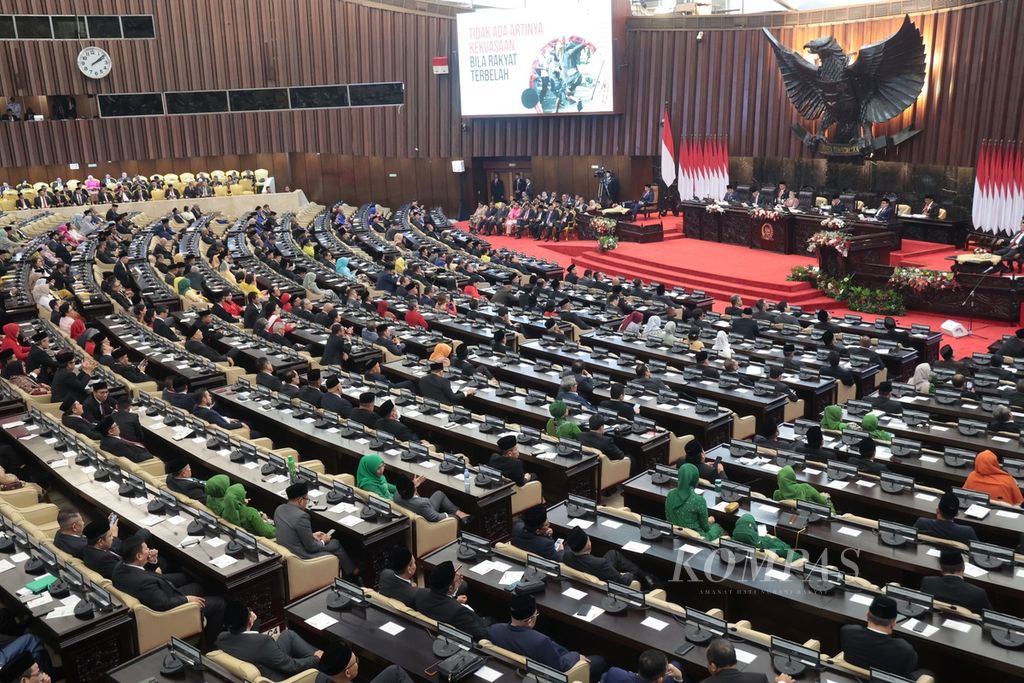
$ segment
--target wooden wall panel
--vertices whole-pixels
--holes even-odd
[[[758,29],[706,30],[697,42],[697,29],[659,28],[650,21],[636,21],[628,31],[618,60],[618,87],[625,90],[624,110],[617,114],[557,118],[461,119],[455,76],[435,76],[430,71],[430,56],[453,55],[455,41],[453,19],[426,14],[361,5],[350,0],[0,0],[0,13],[104,13],[154,14],[158,39],[129,41],[5,41],[0,43],[0,95],[39,96],[402,80],[406,84],[406,105],[392,108],[56,121],[0,125],[0,165],[12,174],[71,162],[106,164],[119,171],[130,161],[272,156],[275,166],[294,165],[294,182],[308,184],[314,168],[329,170],[320,190],[341,197],[390,192],[381,159],[413,159],[414,174],[430,173],[429,183],[400,169],[398,182],[457,202],[458,180],[450,177],[449,159],[529,157],[554,161],[533,173],[552,185],[571,177],[569,190],[592,192],[583,169],[594,163],[657,154],[661,111],[667,101],[676,135],[729,135],[731,155],[756,159],[808,156],[789,129],[798,119],[786,99],[773,54]],[[929,51],[927,86],[915,106],[880,129],[881,134],[912,125],[924,131],[916,138],[882,160],[935,166],[973,166],[981,138],[1024,139],[1024,2],[995,2],[912,16],[924,32]],[[787,46],[802,45],[808,38],[833,34],[847,51],[886,37],[899,26],[900,17],[838,24],[807,25],[773,30]],[[88,42],[103,45],[114,57],[112,76],[98,82],[83,78],[74,66],[75,54]],[[624,194],[630,194],[645,178],[635,178],[632,163],[619,163]],[[307,160],[318,152],[333,160],[328,163]]]

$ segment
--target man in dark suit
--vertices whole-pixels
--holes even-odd
[[[117,424],[120,432],[123,437],[131,441],[142,443],[144,438],[139,416],[131,410],[132,403],[130,394],[123,394],[114,403],[114,410],[111,415]]]
[[[733,185],[727,185],[725,194],[723,196],[723,201],[730,203],[737,202],[741,202],[740,196]]]
[[[419,592],[414,601],[414,608],[429,617],[446,623],[468,634],[476,641],[487,637],[488,622],[471,609],[454,597],[463,580],[461,575],[450,560],[439,564],[432,569],[427,580],[428,590]]]
[[[429,373],[420,378],[419,383],[420,392],[423,397],[435,400],[448,405],[453,405],[461,403],[462,397],[452,390],[450,379],[444,377],[445,365],[441,362],[432,362],[429,369]],[[476,390],[471,387],[464,390],[467,396],[475,394]]]
[[[62,402],[60,407],[62,414],[61,423],[65,426],[91,439],[99,441],[102,435],[95,429],[92,423],[83,417],[83,408],[81,403],[75,397],[69,397]]]
[[[97,423],[105,417],[111,414],[113,410],[109,400],[109,388],[106,382],[99,381],[92,384],[92,394],[83,403],[83,412],[86,419],[93,423]]]
[[[215,302],[210,310],[212,314],[229,323],[238,323],[239,321],[237,317],[231,314],[224,308],[223,303],[224,300],[230,298],[230,293],[225,290],[218,295],[213,296]]]
[[[152,378],[143,371],[147,364],[147,360],[143,360],[138,366],[128,363],[128,349],[125,347],[117,347],[111,351],[111,362],[109,366],[114,372],[130,382],[137,383],[142,383],[154,380]]]
[[[888,199],[886,198],[882,198],[874,217],[878,222],[889,222],[895,218],[895,213]]]
[[[49,349],[50,336],[44,331],[39,331],[30,339],[33,343],[25,360],[25,371],[30,373],[40,369],[40,381],[48,384],[59,366],[54,356]]]
[[[999,349],[999,353],[1004,356],[1017,357],[1024,357],[1024,328],[1018,328],[1014,336],[1003,342]],[[29,357],[31,360],[31,351]]]
[[[334,323],[331,328],[331,333],[325,342],[324,349],[321,360],[321,365],[343,365],[348,361],[351,351],[351,334],[352,330],[339,323]]]
[[[325,380],[324,385],[327,391],[321,395],[320,405],[323,410],[333,412],[339,415],[349,417],[353,411],[352,405],[350,401],[342,395],[342,391],[340,379],[337,375],[331,375]]]
[[[832,377],[841,381],[844,386],[853,386],[855,383],[855,379],[851,371],[840,366],[841,358],[839,352],[834,349],[829,351],[827,365],[822,368],[820,372],[822,376]]]
[[[855,453],[851,453],[847,459],[848,463],[857,467],[860,472],[867,472],[876,475],[888,471],[888,467],[883,463],[875,460],[876,449],[876,445],[872,437],[868,436],[860,440],[857,444]]]
[[[553,540],[553,531],[547,519],[546,509],[542,503],[525,510],[520,517],[513,525],[511,542],[515,547],[532,554],[538,555],[552,561],[561,561],[564,553],[563,547]]]
[[[362,392],[358,398],[359,404],[357,408],[353,409],[348,416],[348,418],[371,428],[375,425],[379,418],[374,408],[375,398],[374,392]]]
[[[296,395],[297,398],[316,407],[320,407],[324,393],[321,388],[321,371],[317,368],[310,368],[307,373],[306,380],[306,384],[301,387]]]
[[[113,455],[126,458],[136,463],[141,463],[153,457],[148,451],[143,444],[121,438],[118,425],[112,416],[107,416],[98,423],[97,430],[101,435],[100,446],[103,450]]]
[[[923,577],[921,584],[921,591],[929,594],[938,600],[967,608],[976,614],[981,614],[984,609],[991,609],[991,603],[983,587],[965,582],[963,577],[965,568],[963,553],[958,549],[944,546],[940,552],[939,564],[942,575]]]
[[[204,342],[204,332],[200,326],[195,325],[190,328],[186,334],[185,349],[191,353],[216,363],[226,363],[229,365],[234,365],[231,358],[215,350]]]
[[[196,404],[193,396],[188,393],[188,381],[183,377],[179,375],[174,375],[168,382],[162,393],[162,399],[175,407],[185,410],[190,413],[194,410]]]
[[[888,340],[895,341],[904,347],[910,347],[910,334],[905,330],[899,330],[894,318],[888,316],[883,319],[883,324],[886,331],[882,338]]]
[[[255,292],[249,292],[246,296],[246,305],[243,311],[243,326],[247,329],[252,329],[256,321],[260,316],[260,308],[258,304],[258,299],[259,295]]]
[[[487,465],[502,472],[503,476],[519,486],[524,486],[528,481],[532,481],[536,476],[525,472],[523,464],[519,457],[517,438],[516,434],[506,434],[499,438],[497,442],[498,452],[491,455]]]
[[[358,568],[337,540],[322,532],[312,532],[310,517],[306,509],[309,500],[307,484],[297,483],[289,486],[286,490],[287,502],[277,506],[274,515],[274,523],[277,530],[276,541],[301,558],[306,559],[327,554],[332,554],[338,557],[343,574],[351,576],[358,573]]]
[[[700,369],[704,377],[710,379],[718,379],[720,376],[719,370],[710,365],[709,355],[706,350],[701,350],[695,353],[695,360],[697,368]]]
[[[416,574],[417,564],[411,552],[404,546],[398,546],[389,553],[389,567],[382,570],[378,580],[378,591],[387,597],[399,600],[408,606],[412,607],[418,594],[425,590],[414,585],[412,581]]]
[[[121,554],[124,561],[113,570],[112,579],[114,587],[134,597],[148,607],[156,611],[167,611],[184,604],[191,603],[199,605],[206,623],[204,630],[207,638],[214,638],[222,629],[224,606],[224,600],[219,596],[202,597],[203,591],[199,584],[191,583],[177,587],[168,579],[155,572],[146,571],[145,565],[151,561],[151,553],[145,541],[136,536],[123,540]]]
[[[194,415],[205,421],[229,431],[242,428],[244,425],[240,422],[236,420],[231,420],[223,416],[214,407],[214,401],[211,394],[208,390],[203,389],[195,391],[195,408],[193,412]]]
[[[254,630],[257,620],[256,614],[240,601],[230,599],[225,606],[224,625],[226,630],[217,636],[216,648],[257,668],[261,676],[273,681],[283,680],[310,669],[317,669],[323,652],[308,644],[295,630],[281,630],[277,638]]]
[[[118,254],[118,259],[113,268],[113,276],[121,283],[124,288],[129,289],[133,288],[133,282],[131,274],[128,267],[129,253],[125,247]]]
[[[273,391],[280,391],[284,383],[274,373],[273,367],[269,359],[265,357],[260,357],[256,362],[257,371],[256,376],[256,381],[257,385],[265,387]]]
[[[920,213],[929,218],[935,219],[939,217],[940,206],[936,203],[933,195],[927,194],[924,198],[924,202]]]
[[[172,341],[182,341],[178,334],[172,328],[168,322],[169,312],[166,306],[158,305],[155,310],[153,322],[153,331],[160,336]]]
[[[488,629],[488,638],[494,645],[511,651],[559,671],[566,672],[578,664],[582,657],[579,653],[569,650],[535,628],[539,616],[535,599],[532,595],[513,593],[510,608],[511,623],[492,624]],[[607,669],[607,663],[601,655],[586,657],[590,662],[590,679],[596,682]]]
[[[918,656],[911,644],[905,640],[892,636],[898,614],[897,603],[893,598],[885,595],[878,595],[873,600],[867,614],[867,626],[853,625],[843,625],[840,630],[840,644],[846,662],[865,669],[874,668],[915,680],[914,672],[917,667]]]
[[[73,509],[61,508],[57,515],[58,530],[54,537],[54,545],[64,552],[81,560],[88,541],[84,535],[85,523],[80,512]]]
[[[393,401],[389,399],[384,401],[376,410],[379,418],[374,427],[379,432],[383,431],[392,434],[397,440],[407,442],[419,441],[419,437],[407,426],[398,420],[398,414]]]
[[[62,402],[68,398],[73,397],[83,403],[89,395],[87,389],[92,373],[96,367],[96,361],[87,355],[84,359],[80,370],[75,364],[75,354],[70,350],[65,350],[57,354],[56,360],[59,366],[51,384],[51,400]]]
[[[887,380],[882,382],[878,386],[878,396],[867,399],[875,410],[880,410],[889,414],[902,414],[903,408],[902,403],[891,398],[892,386],[892,382]]]
[[[189,463],[182,457],[178,456],[165,461],[165,471],[166,475],[165,484],[170,490],[181,494],[205,504],[206,498],[205,481],[194,478]]]
[[[108,519],[101,518],[91,522],[84,527],[83,534],[87,542],[81,557],[88,568],[111,580],[113,572],[124,560],[119,554],[123,542],[118,537],[118,524],[111,525]],[[187,585],[188,577],[184,574],[163,574],[156,549],[149,549],[148,558],[145,569],[162,575],[176,586]],[[152,536],[147,529],[141,529],[132,537],[146,542]]]
[[[711,676],[704,679],[703,683],[768,683],[768,678],[766,674],[755,672],[742,672],[736,669],[738,662],[735,647],[727,638],[722,637],[711,640],[705,652],[708,670]],[[787,674],[781,673],[776,675],[773,679],[775,683],[793,683],[794,679]]]
[[[627,402],[623,400],[625,391],[624,385],[616,382],[611,384],[609,390],[610,398],[601,402],[600,407],[605,409],[614,410],[620,418],[632,422],[636,416],[636,412],[634,404]]]
[[[748,339],[752,339],[758,336],[759,330],[758,322],[753,317],[753,309],[745,306],[742,310],[741,318],[737,318],[732,321],[731,332],[742,336]]]
[[[947,492],[941,496],[937,506],[935,519],[918,518],[913,525],[921,532],[925,534],[955,541],[966,544],[973,540],[978,540],[974,527],[954,522],[959,512],[959,501],[956,495],[951,492]]]
[[[620,460],[626,455],[615,442],[614,438],[605,434],[605,428],[606,424],[604,416],[599,414],[593,414],[589,419],[589,430],[581,433],[578,438],[583,445],[597,449],[611,460]]]
[[[655,579],[652,575],[642,570],[634,563],[617,550],[609,550],[602,558],[592,554],[592,543],[586,532],[578,527],[573,527],[566,536],[565,543],[568,549],[563,552],[562,561],[570,567],[592,575],[604,581],[610,581],[628,586],[635,580],[640,582],[645,593],[655,588]]]

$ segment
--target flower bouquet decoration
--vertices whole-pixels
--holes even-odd
[[[812,253],[821,248],[828,247],[835,249],[841,255],[845,257],[849,255],[850,238],[850,234],[837,230],[827,230],[814,233],[809,239],[807,243],[807,252]]]
[[[616,220],[603,217],[596,217],[591,221],[597,236],[599,251],[604,252],[614,250],[618,244],[618,240],[615,233],[616,229]]]

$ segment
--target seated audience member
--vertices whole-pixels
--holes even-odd
[[[956,523],[955,519],[959,512],[959,499],[953,492],[946,492],[941,496],[937,505],[935,519],[918,518],[913,525],[921,532],[925,534],[966,544],[973,540],[978,540],[975,529],[967,525]]]
[[[211,392],[205,389],[201,389],[194,392],[195,407],[193,413],[198,418],[229,431],[239,429],[244,426],[241,422],[229,419],[220,414],[214,407],[214,401]]]
[[[677,487],[666,496],[665,507],[666,519],[674,525],[690,529],[697,532],[706,540],[713,540],[724,534],[724,529],[715,522],[715,518],[708,515],[707,504],[703,496],[695,491],[699,478],[698,468],[688,462],[679,466]]]
[[[636,409],[634,404],[624,401],[625,388],[623,384],[614,381],[609,388],[609,394],[610,398],[600,402],[600,407],[615,411],[619,417],[625,420],[633,421],[636,416]]]
[[[814,456],[819,459],[826,459],[834,457],[834,450],[824,448],[824,436],[820,426],[814,424],[805,432],[803,443],[797,444],[796,451],[809,456]]]
[[[993,419],[988,423],[987,430],[993,433],[1009,433],[1020,434],[1021,425],[1013,420],[1013,415],[1011,409],[1005,405],[996,405],[992,411]]]
[[[646,363],[639,363],[636,367],[636,381],[647,390],[661,391],[669,388],[660,378],[653,377],[649,367]]]
[[[840,644],[845,660],[851,664],[866,669],[875,668],[914,680],[914,672],[917,667],[918,656],[913,647],[908,641],[892,636],[898,614],[897,603],[893,598],[885,595],[878,595],[873,600],[867,612],[867,626],[850,624],[842,626],[840,630]]]
[[[562,560],[567,566],[592,575],[606,582],[610,581],[628,586],[635,580],[640,583],[644,592],[648,592],[654,588],[656,583],[653,575],[646,572],[620,552],[614,549],[606,552],[603,557],[592,555],[592,541],[584,530],[578,527],[573,527],[566,536],[565,544],[568,548],[562,552]]]
[[[605,417],[599,414],[594,414],[589,418],[588,431],[580,432],[579,439],[583,445],[597,449],[611,460],[621,460],[626,455],[617,444],[612,436],[605,434]]]
[[[551,418],[547,421],[545,431],[550,436],[558,436],[561,438],[576,438],[580,432],[578,425],[574,422],[568,419],[569,408],[569,404],[559,399],[551,403],[548,408]]]
[[[240,660],[255,666],[262,676],[272,681],[281,681],[310,669],[316,670],[324,653],[310,645],[294,630],[281,630],[276,639],[256,630],[258,619],[255,613],[240,601],[229,600],[224,611],[224,625],[226,630],[218,635],[215,643],[216,648]]]
[[[195,407],[195,399],[188,391],[188,380],[178,374],[167,379],[166,385],[162,393],[162,399],[173,406],[186,411],[192,413]]]
[[[461,522],[466,519],[468,515],[460,510],[447,496],[442,490],[435,491],[428,497],[419,496],[418,486],[426,479],[422,475],[411,479],[403,473],[399,473],[395,479],[395,487],[394,502],[403,507],[423,517],[429,522],[437,522],[453,516]]]
[[[487,637],[488,620],[481,617],[464,602],[454,597],[463,580],[462,576],[451,561],[445,561],[434,567],[429,574],[427,580],[428,590],[419,592],[414,599],[414,608],[428,617],[444,622],[466,633],[476,641]]]
[[[362,392],[358,398],[358,407],[352,410],[347,419],[353,420],[366,426],[373,428],[379,419],[379,415],[375,412],[374,405],[377,396],[372,392]]]
[[[768,678],[764,673],[742,672],[737,669],[738,661],[735,647],[729,639],[722,637],[712,639],[705,651],[708,670],[711,676],[704,679],[702,683],[768,683]],[[776,683],[793,683],[794,679],[786,673],[778,673],[772,680]]]
[[[33,634],[23,634],[12,641],[0,651],[0,655],[2,663],[0,670],[0,680],[12,683],[53,683],[49,672],[52,670],[50,659],[42,640]]]
[[[514,522],[511,541],[514,546],[529,553],[538,555],[552,561],[561,561],[564,552],[560,543],[556,543],[553,538],[553,531],[547,519],[546,510],[543,504],[539,504],[523,511],[519,519]]]
[[[986,609],[992,609],[990,601],[984,588],[967,582],[963,578],[965,569],[964,556],[960,549],[949,547],[942,547],[940,551],[939,565],[942,576],[927,576],[922,579],[920,591],[931,595],[937,600],[964,607],[979,615]]]
[[[60,407],[62,414],[61,423],[65,426],[91,439],[98,441],[103,437],[88,420],[84,416],[84,410],[82,404],[73,396],[66,398],[61,404]]]
[[[324,386],[326,390],[320,398],[320,406],[323,410],[335,413],[342,416],[347,417],[351,415],[353,411],[351,402],[343,396],[341,380],[337,375],[330,375],[324,382]],[[368,426],[375,426],[376,422],[379,417],[375,416],[374,422]]]
[[[241,484],[237,483],[230,486],[225,493],[221,515],[226,521],[242,529],[255,536],[273,539],[276,535],[276,530],[274,526],[262,512],[248,505],[245,487]]]
[[[435,400],[447,405],[456,405],[462,403],[462,397],[452,389],[451,380],[445,377],[445,363],[438,361],[430,362],[429,373],[420,378],[419,383],[420,392],[424,398]],[[476,394],[476,388],[469,387],[464,390],[466,397]]]
[[[758,528],[758,523],[752,514],[746,512],[737,520],[731,536],[734,540],[747,544],[763,551],[770,551],[787,561],[794,561],[800,558],[799,553],[795,552],[789,544],[771,535],[760,535]]]
[[[126,458],[135,463],[141,463],[153,457],[148,451],[143,444],[121,437],[119,426],[112,416],[106,416],[97,424],[97,431],[101,434],[100,445],[101,449],[113,455]]]
[[[417,594],[425,589],[416,586],[413,582],[417,569],[417,563],[411,552],[404,545],[391,549],[389,556],[389,566],[381,570],[378,580],[378,591],[384,596],[398,600],[411,607],[414,603]]]
[[[349,576],[358,575],[359,569],[341,546],[340,542],[323,532],[312,532],[309,513],[305,510],[309,501],[307,484],[297,483],[289,486],[286,490],[287,501],[276,508],[273,519],[277,534],[275,541],[303,559],[308,559],[326,554],[332,554],[338,557],[343,574]]]
[[[878,387],[878,396],[868,399],[873,409],[882,411],[888,414],[902,414],[903,408],[902,403],[893,399],[891,395],[892,391],[892,382],[887,380],[880,383]]]
[[[136,536],[123,540],[121,554],[124,561],[113,570],[112,579],[114,587],[132,596],[151,609],[158,611],[167,611],[187,603],[197,604],[201,607],[205,623],[204,631],[207,638],[214,638],[222,629],[224,606],[224,600],[219,596],[203,597],[203,590],[198,584],[190,583],[178,587],[168,579],[155,572],[146,571],[145,566],[150,562],[151,554],[145,541]]]
[[[586,407],[590,407],[590,403],[578,391],[578,384],[574,375],[568,375],[562,378],[559,390],[556,396],[557,400],[575,403],[582,405]]]
[[[912,376],[908,381],[914,388],[915,391],[920,394],[930,394],[932,390],[932,381],[931,377],[932,373],[931,366],[927,363],[920,363],[915,368]]]
[[[875,442],[870,435],[857,442],[856,453],[850,453],[847,459],[848,463],[856,466],[860,472],[865,472],[873,474],[879,474],[882,472],[888,471],[888,467],[883,463],[876,460],[875,456],[877,448]]]
[[[359,674],[359,660],[348,645],[342,642],[333,642],[326,647],[318,665],[319,676],[316,683],[321,683],[321,677],[325,678],[328,683],[353,683]],[[412,679],[399,665],[390,665],[379,674],[369,681],[369,683],[412,683]]]
[[[833,349],[828,352],[827,365],[821,368],[820,375],[825,376],[832,377],[838,380],[845,386],[853,386],[856,381],[854,376],[851,371],[841,366],[842,357],[838,351]]]
[[[396,486],[388,482],[384,476],[385,466],[383,458],[375,454],[365,454],[359,461],[356,474],[356,486],[362,490],[386,500],[393,500],[396,490]]]
[[[206,482],[192,477],[191,465],[182,457],[174,457],[165,461],[165,469],[166,475],[165,484],[168,489],[205,504],[206,500]]]
[[[777,501],[791,500],[796,501],[803,501],[826,505],[835,513],[835,509],[828,493],[820,493],[810,484],[798,482],[795,471],[791,465],[786,465],[780,469],[777,475],[778,488],[773,493],[773,499]]]
[[[518,444],[516,434],[506,434],[498,439],[497,444],[498,452],[492,454],[488,461],[489,466],[502,472],[503,476],[519,486],[525,486],[527,482],[534,480],[536,475],[525,472],[523,463],[519,458]]]
[[[392,400],[387,399],[378,407],[376,411],[379,418],[374,427],[378,432],[386,432],[392,434],[398,441],[409,442],[417,441],[420,439],[413,430],[399,420],[399,414],[395,404]]]
[[[62,551],[80,560],[87,545],[87,540],[84,534],[85,522],[80,512],[73,509],[63,508],[58,511],[57,518],[58,530],[54,537],[54,545]]]
[[[130,394],[126,393],[118,397],[113,403],[114,410],[111,415],[118,426],[121,434],[124,438],[137,443],[142,443],[144,438],[143,430],[140,421],[139,415],[132,411],[132,399]]]
[[[1024,501],[1024,496],[1015,478],[1003,469],[998,458],[992,450],[983,450],[975,458],[973,471],[968,475],[964,484],[964,488],[988,494],[991,500],[1014,506],[1020,506]]]
[[[821,430],[837,431],[841,431],[848,426],[842,421],[843,411],[843,406],[833,404],[825,407],[820,424]]]
[[[861,423],[861,427],[863,431],[867,432],[872,439],[887,442],[891,442],[893,437],[892,433],[880,428],[878,416],[871,411],[863,416]]]
[[[536,624],[539,617],[534,596],[513,593],[510,608],[510,623],[493,624],[487,630],[489,640],[496,646],[506,649],[559,671],[566,672],[578,664],[581,658],[590,662],[590,681],[599,681],[601,676],[608,668],[603,656],[598,655],[583,657],[578,653],[567,649],[548,636],[536,630]]]
[[[685,680],[681,665],[677,662],[670,663],[662,651],[655,649],[648,649],[641,653],[638,660],[637,671],[633,672],[617,667],[612,667],[600,678],[600,683],[681,683]],[[751,683],[763,683],[760,681],[754,681]]]
[[[692,464],[698,468],[699,477],[709,482],[715,482],[716,479],[721,479],[726,478],[724,466],[719,460],[712,464],[707,461],[705,452],[700,442],[695,437],[684,445],[685,458],[686,462]]]

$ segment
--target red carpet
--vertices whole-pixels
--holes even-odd
[[[731,295],[740,294],[748,304],[760,298],[776,301],[784,299],[807,310],[828,309],[838,316],[851,312],[832,299],[826,298],[806,283],[786,281],[794,265],[817,265],[814,255],[783,255],[731,245],[688,239],[681,237],[681,219],[669,216],[664,222],[666,241],[651,244],[620,243],[616,250],[601,254],[594,241],[536,242],[529,238],[486,237],[493,247],[515,250],[566,266],[575,263],[579,269],[599,270],[607,274],[641,278],[645,280],[703,290],[716,299],[715,310],[723,311]],[[945,257],[958,253],[953,247],[904,239],[901,250],[892,253],[892,264],[948,270],[950,263]],[[999,321],[977,319],[973,325],[975,335],[958,339],[945,335],[943,342],[951,344],[958,356],[986,350],[990,343],[1005,334],[1012,334],[1016,327]],[[929,325],[937,331],[948,316],[916,311],[910,311],[896,319],[904,326],[916,323]],[[969,321],[966,314],[955,319],[966,327]]]

